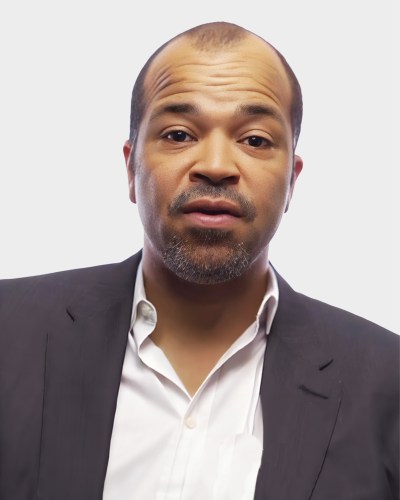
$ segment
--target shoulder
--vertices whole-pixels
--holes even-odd
[[[399,341],[399,336],[392,332],[368,320],[350,312],[307,296],[292,289],[284,279],[277,274],[279,289],[280,301],[280,306],[284,314],[294,317],[307,323],[314,332],[318,330],[327,342],[332,336],[350,340],[353,342],[357,339],[364,342],[373,342],[379,339],[392,345]]]
[[[43,301],[50,304],[59,297],[66,294],[71,295],[79,295],[102,283],[107,284],[114,284],[118,286],[130,285],[135,278],[137,267],[140,261],[141,254],[140,252],[122,262],[57,272],[42,275],[10,279],[6,279],[0,280],[0,314],[11,307],[32,304],[39,308],[43,305]]]
[[[280,298],[279,299],[279,317],[277,312],[280,334],[285,339],[291,335],[295,336],[297,344],[314,345],[326,354],[328,358],[335,359],[340,366],[341,377],[348,380],[351,385],[375,387],[380,386],[380,390],[398,393],[398,379],[400,359],[400,336],[370,321],[344,310],[306,296],[293,290],[282,278],[278,276]]]
[[[324,341],[333,344],[337,342],[342,343],[349,347],[365,346],[365,348],[386,349],[390,350],[399,345],[400,337],[394,333],[375,323],[350,312],[298,293],[298,297],[306,309],[314,328],[320,331]]]

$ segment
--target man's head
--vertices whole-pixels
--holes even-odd
[[[125,143],[124,149],[128,170],[131,200],[137,204],[145,231],[144,262],[163,267],[184,280],[197,283],[219,283],[237,278],[260,262],[266,261],[268,245],[290,200],[295,181],[302,168],[301,159],[293,154],[301,119],[301,94],[281,55],[262,39],[234,25],[218,23],[196,28],[174,38],[159,50],[141,72],[133,93],[131,139]]]
[[[178,35],[161,46],[152,54],[143,67],[137,78],[132,92],[130,122],[130,131],[129,140],[133,144],[138,132],[140,125],[146,106],[145,88],[144,84],[146,76],[153,60],[161,52],[172,42],[178,38],[187,37],[192,41],[193,46],[206,51],[208,50],[213,51],[217,49],[231,46],[240,43],[241,40],[252,33],[237,25],[229,23],[218,22],[197,26],[189,30]],[[303,110],[302,95],[301,88],[296,76],[284,57],[280,52],[269,43],[265,41],[275,52],[282,62],[291,86],[292,97],[291,104],[291,122],[293,137],[293,147],[295,148],[300,134]]]

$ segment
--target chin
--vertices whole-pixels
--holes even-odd
[[[204,244],[195,243],[175,237],[166,247],[163,252],[163,259],[167,268],[177,276],[182,279],[191,283],[204,284],[214,284],[226,282],[237,278],[247,271],[251,263],[250,254],[243,243],[233,242],[229,244],[213,243]]]

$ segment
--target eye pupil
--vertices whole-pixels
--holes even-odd
[[[263,140],[261,137],[255,136],[250,136],[248,140],[249,145],[253,147],[259,147],[263,144]]]
[[[181,131],[176,131],[171,134],[174,141],[180,142],[184,142],[187,137],[187,135],[185,132]]]

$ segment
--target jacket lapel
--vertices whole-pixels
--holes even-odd
[[[54,312],[47,335],[46,365],[39,481],[38,486],[38,498],[45,500],[64,500],[73,498],[77,500],[101,500],[108,459],[110,442],[120,380],[130,323],[135,277],[140,256],[136,256],[121,264],[99,268],[97,279],[89,278],[90,286],[74,283],[74,287],[81,289],[79,293],[71,290],[60,310]],[[87,279],[83,272],[82,279]]]
[[[118,265],[99,268],[97,278],[89,280],[89,285],[74,283],[74,288],[64,287],[67,291],[47,322],[47,339],[40,463],[37,498],[43,500],[101,500],[108,461],[110,442],[131,314],[134,284],[140,253]],[[302,302],[284,281],[279,278],[280,301],[278,309],[268,341],[261,388],[264,429],[264,453],[256,485],[255,500],[304,500],[310,497],[322,465],[334,426],[340,402],[340,382],[336,373],[334,361],[318,340],[318,329],[310,326],[310,318]]]
[[[279,307],[268,339],[260,394],[262,403],[264,430],[263,456],[256,486],[255,500],[305,500],[310,498],[322,466],[337,417],[341,395],[341,385],[336,369],[335,361],[320,340],[317,326],[313,325],[313,321],[300,295],[295,293],[279,276]]]

